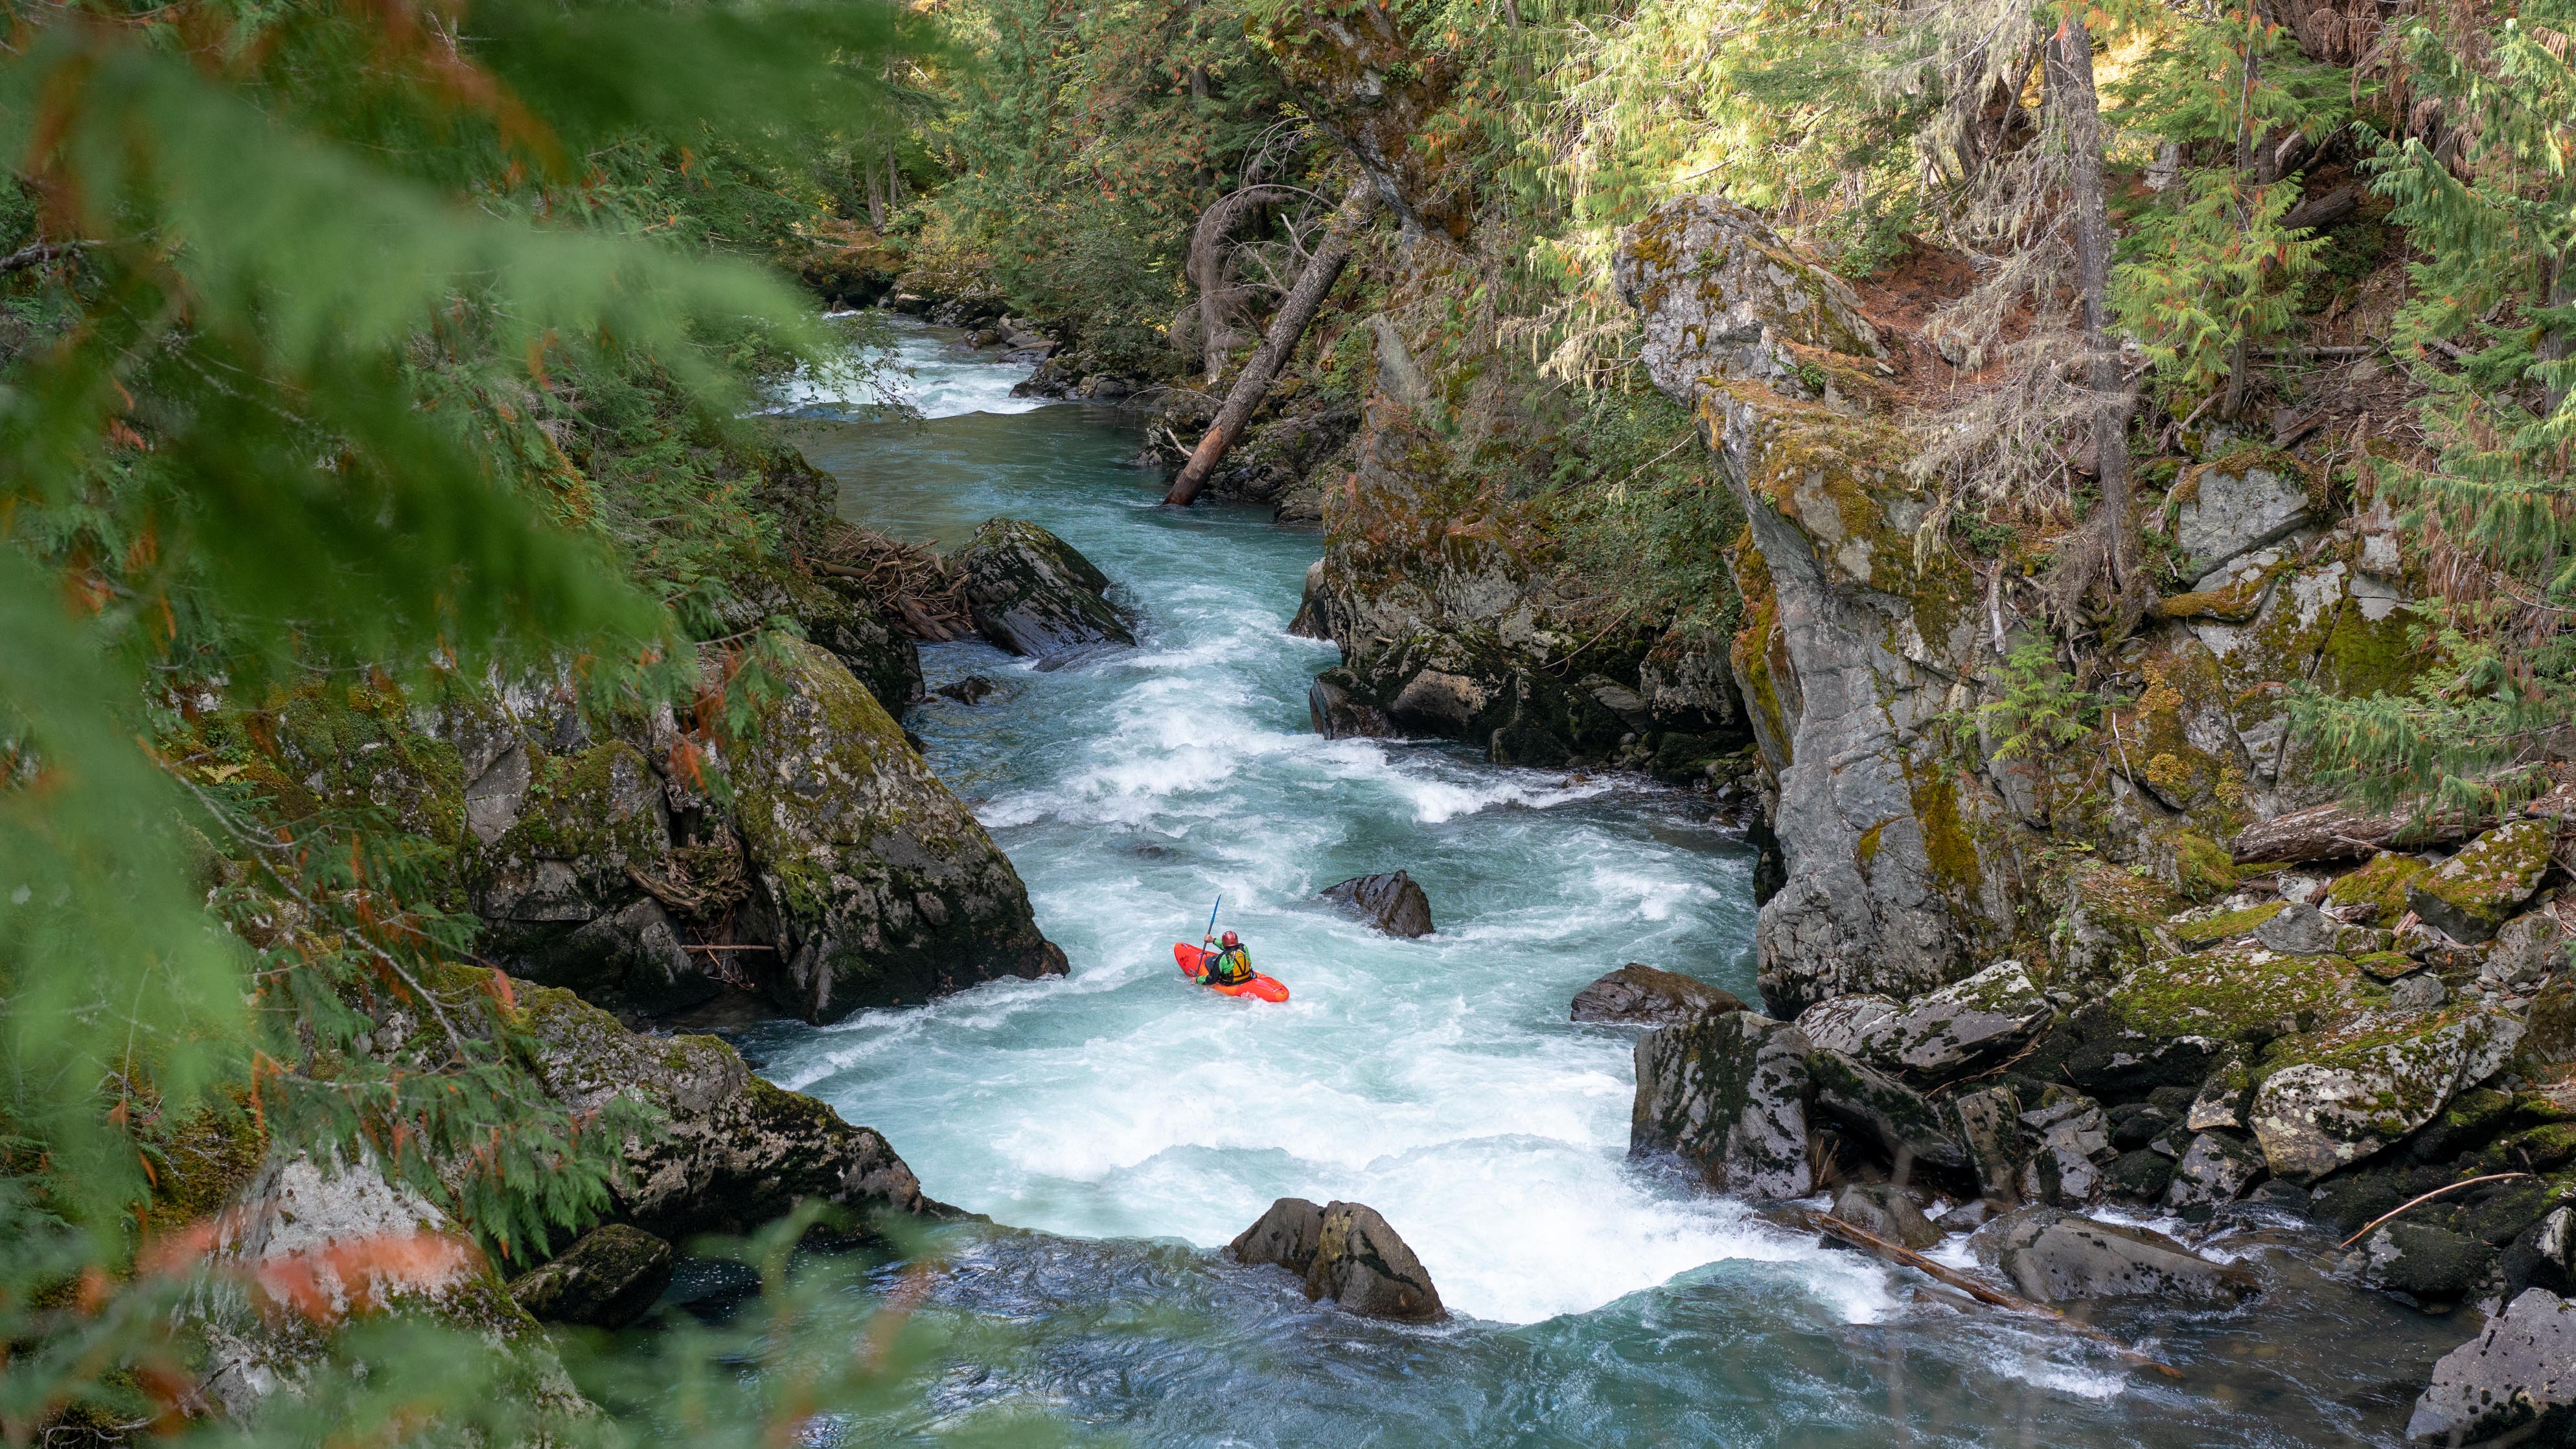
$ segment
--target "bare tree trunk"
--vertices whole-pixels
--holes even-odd
[[[1221,375],[1232,338],[1227,315],[1231,303],[1228,293],[1225,242],[1244,212],[1263,202],[1298,195],[1294,187],[1250,184],[1211,203],[1194,226],[1187,261],[1191,283],[1196,288],[1202,356],[1207,381],[1213,385]]]
[[[2071,6],[2057,31],[2051,57],[2055,92],[2067,122],[2078,281],[2094,411],[2095,464],[2106,528],[2105,545],[2115,590],[2125,590],[2132,551],[2130,516],[2132,505],[2127,438],[2127,407],[2120,376],[2118,352],[2108,334],[2109,283],[2111,244],[2103,166],[2103,141],[2087,31],[2080,12]]]
[[[1377,191],[1365,175],[1355,181],[1330,221],[1323,240],[1275,316],[1265,338],[1230,391],[1218,415],[1167,492],[1165,503],[1187,507],[1202,489],[1215,466],[1238,439],[1348,261],[1361,228],[1378,202]]]
[[[1524,22],[1516,0],[1501,0],[1502,11],[1510,27],[1516,30],[1522,28]]]

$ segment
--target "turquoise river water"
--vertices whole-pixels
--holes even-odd
[[[2183,1370],[2173,1382],[2127,1368],[2077,1337],[1929,1296],[1920,1278],[1803,1238],[1626,1156],[1633,1033],[1569,1024],[1568,998],[1625,960],[1685,971],[1752,997],[1750,854],[1690,796],[1629,781],[1501,769],[1454,745],[1321,739],[1308,724],[1304,689],[1334,650],[1284,633],[1320,539],[1242,507],[1160,508],[1159,476],[1126,465],[1136,432],[1113,413],[1008,398],[1024,370],[961,351],[934,330],[896,324],[921,419],[887,419],[806,396],[800,442],[844,483],[844,513],[898,537],[950,545],[997,513],[1036,520],[1099,563],[1142,617],[1141,643],[1043,672],[974,642],[924,648],[932,684],[981,673],[1002,687],[972,708],[935,696],[906,720],[1026,879],[1040,924],[1072,959],[1068,978],[992,985],[926,1006],[865,1012],[825,1029],[778,1023],[743,1038],[763,1073],[886,1133],[935,1197],[993,1219],[948,1243],[930,1304],[1009,1340],[1001,1360],[941,1376],[905,1414],[841,1428],[847,1442],[911,1442],[1000,1410],[1038,1411],[1119,1442],[1172,1445],[2391,1445],[2429,1362],[2470,1331],[2334,1282],[2305,1235],[2258,1217],[2224,1227],[2209,1247],[2257,1264],[2271,1287],[2251,1308],[2197,1315],[2132,1304],[2097,1321]],[[1282,1272],[1230,1266],[1217,1251],[1279,1195],[1368,1201],[1416,1248],[1454,1315],[1435,1328],[1390,1327],[1310,1304]],[[1230,999],[1185,984],[1169,948],[1198,935],[1220,893],[1223,919],[1296,994],[1285,1007]],[[1426,886],[1439,929],[1422,941],[1385,939],[1313,898],[1342,877],[1402,866]]]

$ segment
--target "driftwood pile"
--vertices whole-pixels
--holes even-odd
[[[945,642],[975,632],[961,577],[949,568],[936,552],[924,546],[904,543],[845,523],[837,523],[826,531],[820,546],[805,556],[806,565],[819,575],[855,582],[886,607],[893,623],[919,642]]]

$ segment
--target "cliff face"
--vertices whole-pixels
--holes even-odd
[[[2109,706],[2074,739],[2014,745],[2035,676],[2012,652],[2047,637],[2015,604],[2015,587],[2045,562],[2045,539],[1977,557],[1941,535],[1936,498],[1905,475],[1909,446],[1895,413],[1927,352],[1869,318],[1859,293],[1787,247],[1752,213],[1713,197],[1673,201],[1624,236],[1616,265],[1623,295],[1641,318],[1644,360],[1659,389],[1692,407],[1748,522],[1732,563],[1747,609],[1729,659],[1778,799],[1774,816],[1787,882],[1762,908],[1757,938],[1765,998],[1784,1013],[1844,992],[1910,995],[1953,980],[2004,954],[2082,956],[2051,946],[2102,929],[2079,884],[2085,860],[2131,868],[2195,899],[2233,883],[2227,842],[2249,826],[2322,799],[2287,746],[2282,697],[2290,680],[2356,694],[2401,687],[2408,676],[2404,564],[2383,511],[2331,521],[2301,459],[2239,447],[2186,468],[2146,516],[2192,583],[2107,656],[2083,661]]]

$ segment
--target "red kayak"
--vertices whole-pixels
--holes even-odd
[[[1214,953],[1185,943],[1176,943],[1174,949],[1175,958],[1183,974],[1192,980],[1228,996],[1251,997],[1270,1002],[1286,1002],[1290,997],[1289,989],[1276,979],[1257,973],[1245,982],[1234,985],[1224,985],[1208,982],[1204,975],[1207,959]]]

